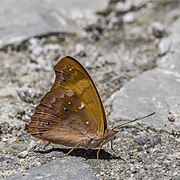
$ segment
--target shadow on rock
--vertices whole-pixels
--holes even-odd
[[[79,149],[75,149],[68,155],[78,157],[82,157],[86,159],[96,159],[97,151],[99,150],[95,149],[91,149],[85,150],[87,149],[77,148]],[[35,151],[34,152],[43,154],[47,154],[53,152],[64,152],[62,153],[66,154],[72,149],[68,148],[69,149],[61,148],[50,148],[52,149],[44,150],[45,151],[41,150]],[[119,159],[124,160],[121,157],[115,156],[109,153],[102,149],[101,149],[99,157],[99,159],[106,160],[117,159]]]

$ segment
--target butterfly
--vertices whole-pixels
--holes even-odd
[[[111,129],[107,128],[107,122],[105,113],[103,105],[97,90],[91,78],[87,72],[84,68],[78,61],[71,57],[68,56],[63,58],[54,66],[54,70],[56,75],[55,82],[50,91],[45,94],[40,103],[36,108],[35,113],[32,115],[30,123],[27,126],[28,132],[33,136],[40,139],[56,144],[60,144],[65,146],[72,147],[72,148],[67,154],[71,152],[77,147],[81,147],[89,149],[99,148],[97,152],[97,159],[99,159],[99,153],[103,145],[112,140],[115,136],[118,131]]]

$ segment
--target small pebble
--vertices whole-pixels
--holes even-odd
[[[1,141],[3,142],[7,142],[8,141],[7,138],[2,138]]]
[[[33,140],[31,140],[27,148],[27,151],[31,151],[30,150],[37,146],[38,142]]]
[[[133,0],[132,5],[134,9],[139,9],[145,6],[146,4],[146,0]]]
[[[175,122],[177,118],[177,115],[175,113],[169,112],[169,113],[168,117],[167,117],[170,122]]]
[[[170,49],[171,45],[171,41],[169,37],[168,37],[161,39],[158,46],[159,51],[159,55],[165,55]]]
[[[44,52],[47,53],[51,51],[53,51],[57,53],[59,52],[59,54],[62,50],[60,45],[56,44],[47,44],[49,45],[45,45],[44,48]]]
[[[1,98],[5,97],[10,99],[19,100],[19,98],[17,94],[16,87],[10,86],[5,86],[7,87],[0,88],[0,98]]]
[[[164,37],[167,33],[163,24],[159,22],[156,22],[152,24],[152,34],[155,36],[153,37],[160,38]]]
[[[28,154],[28,151],[26,150],[21,152],[18,154],[19,159],[20,158],[26,158]]]
[[[37,167],[38,166],[41,166],[41,162],[36,162]]]
[[[79,54],[83,52],[84,52],[84,46],[83,45],[78,43],[77,45],[76,43],[75,50],[77,54]]]
[[[40,56],[42,54],[43,50],[43,49],[39,44],[38,39],[34,38],[31,38],[29,41],[29,47],[28,48],[32,53],[33,54],[36,56]]]
[[[130,13],[126,13],[123,17],[123,22],[126,23],[133,23],[135,20],[135,16],[133,12],[128,12]]]
[[[132,3],[129,1],[125,2],[126,3],[122,2],[119,2],[117,3],[115,8],[116,12],[123,13],[125,13],[131,10],[132,6]]]

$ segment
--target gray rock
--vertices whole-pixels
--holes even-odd
[[[159,43],[158,47],[159,51],[159,55],[164,55],[170,50],[171,44],[171,39],[168,37],[164,37],[166,38],[162,38]]]
[[[32,38],[29,40],[29,44],[28,48],[32,53],[34,55],[38,56],[42,54],[43,50],[43,48],[38,44],[38,40],[36,38]]]
[[[167,33],[163,24],[159,22],[156,22],[152,24],[152,31],[153,35],[157,38],[161,38],[165,36]]]
[[[9,162],[7,163],[14,165],[12,164],[16,165],[19,165],[19,162],[15,159],[8,157],[0,156],[0,163],[5,162]]]
[[[0,135],[4,134],[8,134],[8,133],[12,134],[13,129],[11,125],[7,122],[2,122],[4,123],[0,123]]]
[[[19,100],[19,98],[15,87],[9,84],[8,84],[4,87],[0,87],[0,98],[6,98],[4,97],[11,99]]]
[[[127,2],[119,2],[117,3],[115,8],[116,12],[123,13],[125,13],[131,10],[132,6],[132,3],[129,1],[125,1]]]
[[[44,48],[45,53],[48,53],[49,51],[53,51],[57,53],[60,53],[61,51],[61,46],[56,44],[47,44],[49,45],[45,45]]]
[[[33,1],[20,0],[16,2],[12,0],[0,0],[0,48],[2,48],[8,44],[18,44],[30,37],[35,36],[56,32],[75,33],[79,32],[79,28],[76,25],[75,21],[75,17],[78,18],[77,14],[81,13],[81,17],[84,16],[92,14],[100,4],[104,0],[93,1],[83,0],[79,0],[75,2],[73,0],[65,1],[53,0],[55,1],[48,1],[44,0],[40,1],[32,0]]]
[[[105,14],[107,14],[111,11],[110,10],[109,6],[110,7],[109,5],[110,1],[108,0],[103,0],[100,6],[98,7],[97,8],[96,13],[99,14],[103,14],[101,15]]]
[[[72,179],[77,180],[81,179],[86,180],[95,180],[96,178],[94,174],[91,171],[88,165],[84,163],[84,162],[77,158],[70,157],[67,157],[52,161],[39,167],[35,167],[29,170],[24,174],[20,174],[13,176],[9,177],[8,180],[32,180],[36,179],[51,180],[59,180],[59,179],[63,180],[67,180]]]
[[[19,153],[18,152],[18,157],[21,158],[26,158],[28,154],[28,151],[24,150],[26,151],[23,151]]]
[[[139,9],[145,6],[147,2],[146,0],[132,0],[132,5],[134,9]]]
[[[76,55],[85,54],[85,49],[84,45],[83,45],[79,43],[75,45],[75,52],[74,50],[73,55]]]
[[[135,14],[132,12],[128,12],[130,13],[126,13],[122,18],[123,18],[123,22],[128,23],[133,23],[135,20]]]
[[[144,0],[128,0],[123,2],[121,1],[117,3],[115,8],[116,12],[123,13],[125,13],[131,10],[132,9],[139,9],[143,7],[144,5],[145,7],[146,1]]]
[[[141,122],[149,125],[154,128],[161,129],[165,130],[169,132],[175,131],[180,133],[180,125],[178,121],[178,114],[180,107],[180,91],[177,91],[177,89],[180,89],[180,73],[175,74],[171,71],[163,69],[158,68],[153,70],[146,72],[134,79],[133,79],[121,88],[121,90],[116,92],[113,96],[113,100],[111,117],[117,121],[121,118],[129,119],[133,119],[139,116],[140,117],[146,115],[155,111],[156,113],[155,115],[142,120]],[[176,118],[175,122],[169,121],[168,117],[172,112]]]
[[[180,51],[178,47],[179,47],[180,43],[180,36],[179,38],[180,30],[180,18],[178,18],[172,25],[170,29],[171,35],[173,41],[172,48],[173,46],[173,50],[177,51],[175,52]]]

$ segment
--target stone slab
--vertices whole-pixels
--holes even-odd
[[[37,36],[49,33],[57,32],[70,33],[78,33],[79,29],[75,21],[78,18],[82,18],[86,16],[93,16],[95,9],[102,5],[103,0],[94,0],[90,1],[86,0],[75,0],[77,1],[69,0],[65,1],[53,0],[54,1],[46,0],[30,0],[32,1],[22,0],[17,1],[11,0],[0,0],[0,48],[2,48],[6,45],[15,43],[19,43],[28,38],[33,36]]]
[[[59,180],[59,179],[63,180],[67,180],[71,179],[78,180],[82,179],[85,180],[95,180],[96,178],[94,174],[91,171],[90,167],[85,163],[81,160],[77,158],[71,157],[67,157],[59,159],[50,162],[41,166],[32,168],[25,173],[24,174],[20,174],[9,177],[8,180],[32,180],[36,179],[51,180]]]
[[[177,90],[180,89],[180,76],[176,76],[171,72],[166,70],[157,69],[149,71],[132,80],[125,85],[121,90],[117,92],[112,96],[114,96],[113,107],[112,105],[113,110],[111,114],[111,118],[116,119],[116,121],[121,118],[130,119],[147,115],[155,111],[156,113],[155,115],[150,117],[143,120],[142,119],[143,123],[147,124],[155,128],[165,130],[169,132],[175,131],[180,132],[179,112],[180,106],[179,101],[180,103],[180,91]],[[169,119],[173,115],[174,120]]]
[[[180,70],[180,52],[178,47],[180,46],[179,30],[180,24],[180,19],[175,21],[170,30],[172,34],[170,38],[172,39],[172,43],[171,52],[164,56],[159,58],[157,67],[154,69],[143,73],[137,77],[133,79],[127,83],[118,91],[112,95],[111,99],[113,100],[112,105],[112,109],[111,118],[117,121],[121,118],[129,119],[133,119],[139,116],[143,116],[155,111],[156,113],[155,115],[140,121],[151,126],[158,129],[164,130],[170,132],[174,132],[180,133]]]

